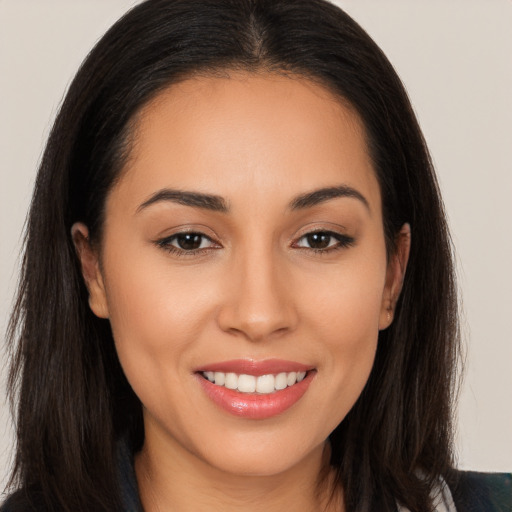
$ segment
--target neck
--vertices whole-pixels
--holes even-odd
[[[333,490],[333,479],[329,464],[329,445],[321,445],[297,465],[279,474],[259,476],[231,474],[214,467],[187,451],[170,443],[166,446],[152,442],[147,437],[143,449],[136,457],[135,467],[142,504],[146,512],[172,511],[173,512],[222,510],[226,512],[244,510],[244,512],[275,512],[289,509],[295,512],[342,512],[341,493],[337,493],[332,501],[328,500]]]

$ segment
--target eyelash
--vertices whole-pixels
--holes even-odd
[[[156,245],[166,251],[174,255],[182,257],[189,257],[204,254],[209,251],[220,247],[220,245],[215,242],[208,236],[200,232],[190,232],[186,231],[184,232],[180,232],[165,238],[155,241]],[[188,250],[170,245],[179,238],[187,235],[201,238],[201,243],[206,240],[210,241],[213,244],[218,246],[216,247],[207,247]]]
[[[310,231],[299,237],[297,241],[291,245],[297,248],[312,251],[316,254],[324,255],[336,251],[348,248],[355,244],[355,238],[332,231],[319,229],[319,230]],[[315,235],[321,235],[326,236],[337,241],[334,245],[329,245],[328,247],[319,249],[320,248],[297,246],[298,242],[308,237],[314,236]]]
[[[173,235],[156,241],[155,244],[159,247],[174,255],[182,257],[189,257],[199,255],[221,247],[221,246],[206,235],[200,232],[180,232]],[[354,245],[355,238],[328,230],[316,230],[301,235],[296,241],[292,243],[292,247],[302,250],[306,250],[311,251],[316,254],[324,255],[336,251],[348,248]],[[201,237],[201,244],[206,240],[211,242],[215,246],[206,247],[188,250],[171,245],[180,237],[186,236]],[[315,235],[321,235],[326,236],[337,241],[334,245],[329,245],[324,248],[318,248],[299,246],[298,243],[302,240]]]

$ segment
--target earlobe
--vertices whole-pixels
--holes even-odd
[[[88,228],[85,224],[78,222],[72,225],[71,234],[75,249],[81,265],[82,275],[89,293],[89,305],[94,314],[100,318],[109,318],[108,308],[103,277],[101,272],[98,253],[92,246],[90,241]]]
[[[401,292],[409,258],[411,243],[411,229],[409,224],[405,223],[400,230],[396,239],[395,250],[388,263],[385,286],[382,300],[381,311],[379,322],[379,330],[386,329],[393,321],[396,304]]]

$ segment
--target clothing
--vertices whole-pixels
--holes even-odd
[[[512,474],[465,472],[460,471],[452,475],[448,483],[443,480],[440,481],[436,512],[512,512]],[[119,451],[118,463],[120,483],[125,512],[144,512],[140,502],[133,464],[133,456],[126,445],[122,445]],[[9,500],[0,508],[0,512],[29,512],[33,510],[21,505],[14,506],[13,500]],[[406,512],[406,509],[398,507],[396,512]]]
[[[434,488],[431,494],[435,508],[435,512],[457,512],[453,498],[452,494],[448,485],[444,479],[440,477],[439,485]],[[398,512],[410,512],[410,510],[406,508],[399,505],[398,508]]]
[[[452,490],[454,500],[457,512],[512,512],[512,473],[490,473],[468,472],[459,472],[457,481]]]

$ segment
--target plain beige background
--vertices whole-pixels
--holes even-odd
[[[338,4],[343,7],[368,31],[389,57],[406,85],[432,153],[439,176],[458,254],[459,280],[464,309],[464,330],[468,357],[459,410],[458,449],[460,467],[482,470],[512,471],[512,243],[512,25],[512,1],[505,0],[338,0]],[[114,21],[136,1],[129,0],[0,0],[0,331],[3,338],[16,281],[20,236],[38,162],[52,121],[64,92],[79,64],[95,42]],[[5,356],[0,371],[0,488],[8,471],[13,438],[3,384],[5,377]]]

